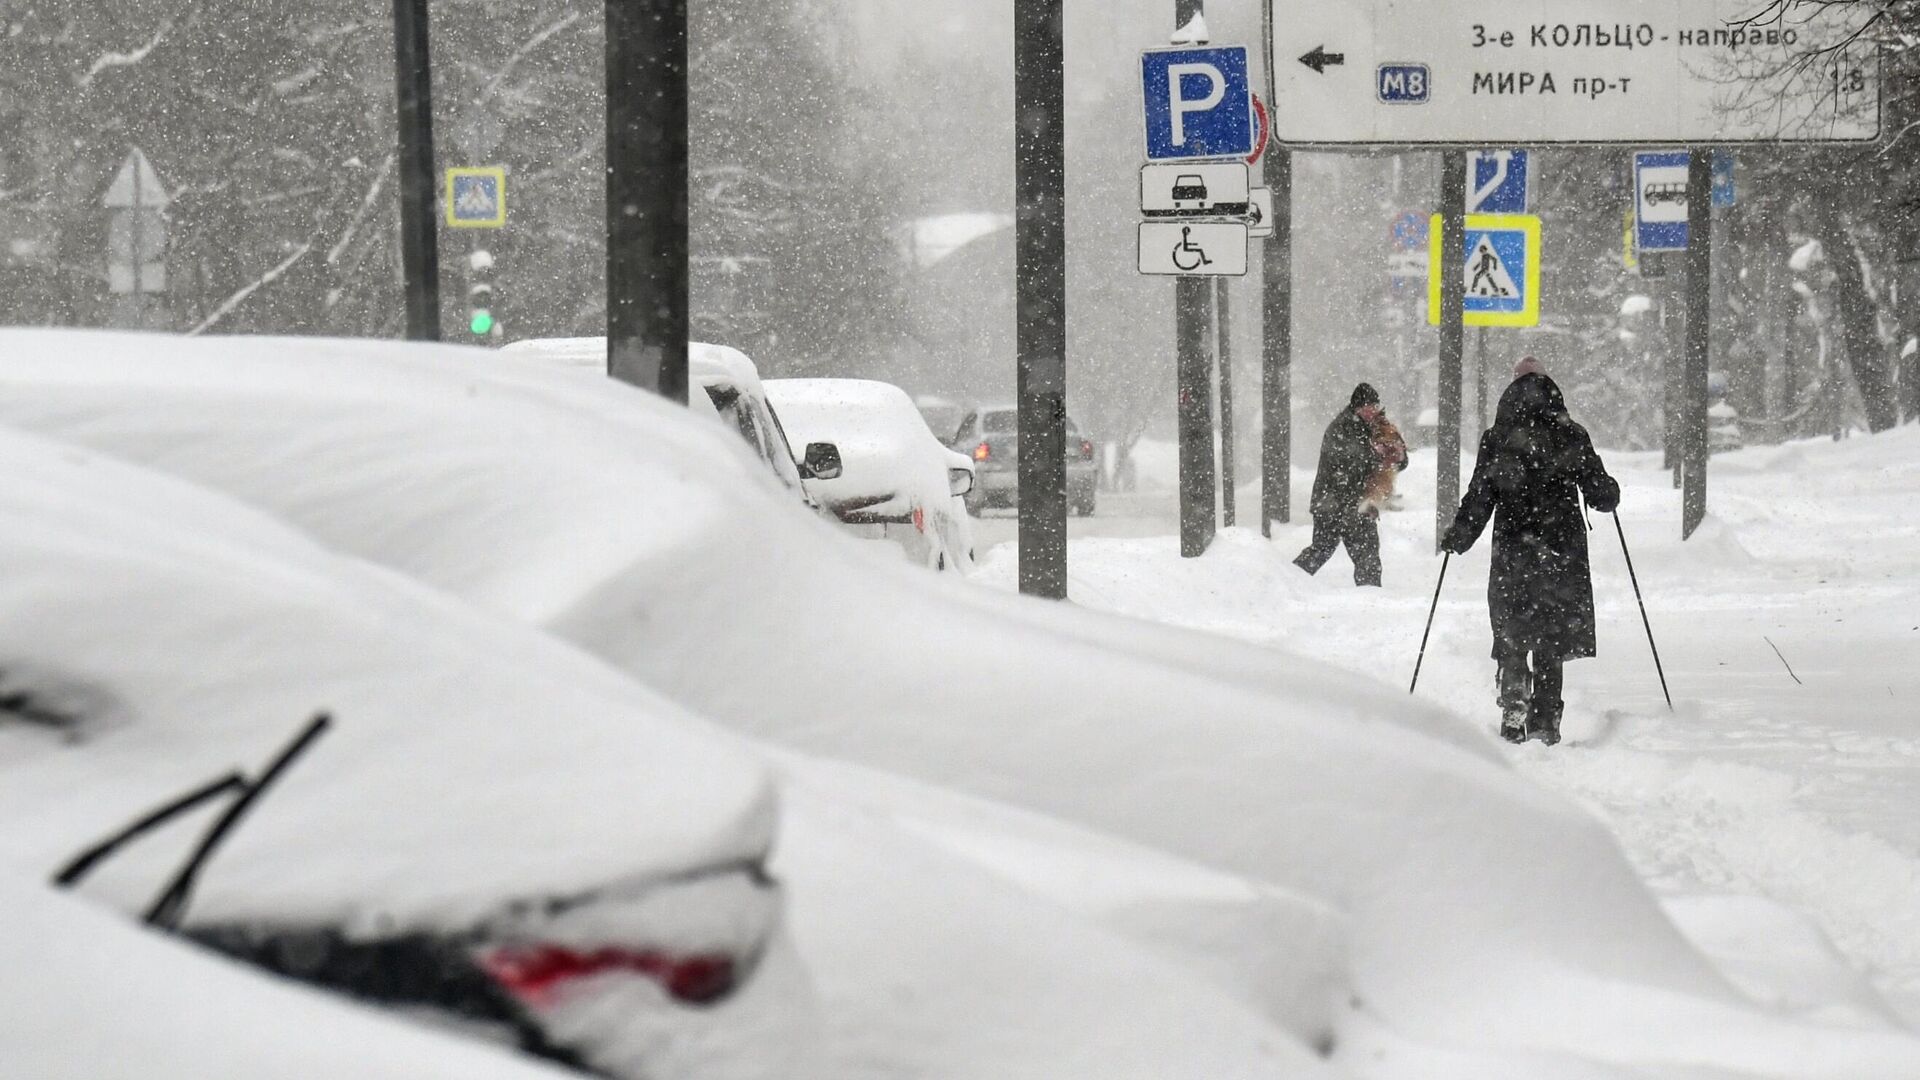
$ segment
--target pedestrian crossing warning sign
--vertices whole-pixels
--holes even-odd
[[[1541,219],[1532,215],[1470,215],[1466,218],[1465,261],[1461,285],[1464,296],[1464,326],[1531,327],[1539,324]],[[1429,323],[1439,325],[1442,298],[1440,277],[1442,225],[1440,215],[1433,216],[1430,229]]]
[[[502,228],[506,220],[505,169],[498,167],[450,168],[446,170],[445,207],[448,228]]]

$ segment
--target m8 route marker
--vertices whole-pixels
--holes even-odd
[[[1272,49],[1274,139],[1287,145],[1449,145],[1454,146],[1637,143],[1700,144],[1873,141],[1881,132],[1880,75],[1875,42],[1857,36],[1875,4],[1805,4],[1781,9],[1762,0],[1573,0],[1563,3],[1488,4],[1477,0],[1321,0],[1287,7],[1285,19],[1274,19]]]

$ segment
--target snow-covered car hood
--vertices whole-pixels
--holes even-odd
[[[0,564],[0,687],[72,722],[0,714],[0,864],[45,877],[84,846],[170,798],[237,767],[253,775],[312,714],[330,712],[335,726],[258,804],[206,870],[191,913],[195,920],[310,920],[383,933],[418,927],[462,927],[514,901],[626,885],[760,858],[774,829],[774,806],[765,770],[732,738],[567,646],[471,608],[392,573],[339,557],[231,500],[70,447],[0,430]],[[200,828],[184,822],[117,855],[87,888],[132,909],[150,899]]]
[[[835,480],[808,480],[810,489],[823,504],[903,517],[917,505],[928,511],[945,507],[951,497],[948,469],[962,467],[932,435],[909,397],[895,385],[867,380],[839,379],[773,379],[764,384],[770,399],[780,414],[795,460],[803,460],[809,443],[834,443],[841,452],[845,472]]]

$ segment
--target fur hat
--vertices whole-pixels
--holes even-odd
[[[1513,373],[1515,379],[1529,375],[1545,375],[1545,369],[1538,359],[1532,356],[1526,356],[1516,364]]]

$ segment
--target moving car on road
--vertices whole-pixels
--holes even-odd
[[[1014,406],[1000,406],[979,409],[969,414],[962,422],[952,447],[973,459],[979,479],[967,502],[973,512],[996,506],[1012,507],[1018,505],[1019,489],[1018,454],[1018,412]],[[1072,514],[1091,517],[1096,511],[1098,467],[1094,442],[1083,436],[1070,416],[1066,419],[1068,496]]]
[[[906,393],[897,386],[879,381],[842,379],[778,379],[765,382],[766,392],[785,420],[787,437],[814,499],[860,535],[888,539],[901,546],[913,562],[939,570],[970,571],[974,560],[971,527],[963,500],[975,485],[974,462],[941,446]]]

